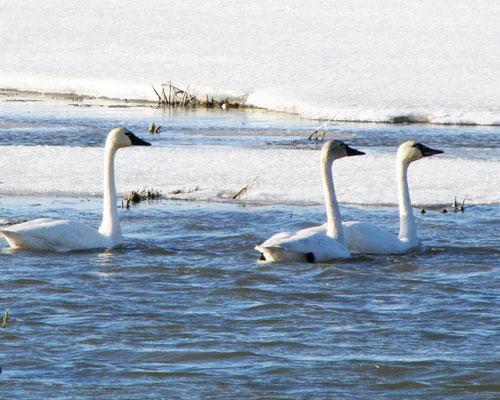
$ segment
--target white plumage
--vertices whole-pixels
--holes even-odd
[[[116,151],[120,148],[135,145],[146,146],[150,144],[137,137],[125,128],[115,128],[109,133],[106,141],[104,163],[104,183],[103,218],[99,230],[87,226],[77,221],[51,219],[47,218],[41,218],[11,226],[0,231],[12,249],[27,249],[49,251],[66,251],[99,248],[111,248],[121,244],[122,238],[116,206],[116,193],[114,175],[114,158]]]
[[[80,249],[103,248],[110,248],[119,244],[121,239],[104,236],[94,229],[75,221],[41,218],[12,226],[2,231],[4,237],[12,248],[32,249],[50,251],[67,251]]]
[[[412,209],[408,185],[407,174],[407,170],[410,163],[419,159],[437,154],[444,153],[440,150],[435,150],[414,141],[408,141],[401,144],[398,149],[396,167],[397,165],[397,177],[399,204],[400,224],[400,231],[398,237],[377,226],[369,223],[354,221],[343,222],[344,232],[347,244],[351,253],[376,254],[402,254],[407,253],[419,248],[420,244],[417,234],[416,226]]]
[[[295,233],[283,232],[277,234],[254,248],[261,253],[261,259],[269,262],[280,261],[297,261],[322,262],[334,259],[351,257],[342,231],[341,217],[334,190],[332,171],[333,161],[347,156],[362,155],[363,153],[348,146],[340,140],[325,142],[322,148],[321,157],[321,173],[325,199],[325,204],[327,215],[327,224],[301,230]]]

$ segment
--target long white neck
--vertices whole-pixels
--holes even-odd
[[[103,216],[101,225],[98,231],[103,235],[118,240],[121,238],[121,232],[118,215],[116,204],[116,194],[114,170],[114,160],[116,152],[116,149],[106,145],[105,150],[104,161],[103,184]]]
[[[341,216],[336,197],[334,187],[332,170],[333,160],[327,157],[323,156],[321,162],[322,182],[325,199],[325,204],[327,216],[327,235],[342,242],[340,243],[346,244],[341,221]]]
[[[418,242],[416,227],[412,209],[408,185],[407,174],[409,163],[398,160],[397,163],[397,174],[398,196],[399,204],[400,226],[399,239],[412,243],[414,242]]]

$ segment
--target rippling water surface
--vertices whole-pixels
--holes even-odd
[[[0,330],[0,398],[124,398],[360,398],[493,399],[500,395],[499,327],[500,323],[500,252],[499,245],[500,205],[467,205],[464,213],[442,214],[435,210],[416,214],[420,238],[426,244],[422,252],[401,256],[363,256],[326,264],[260,264],[253,246],[277,231],[303,228],[325,220],[322,206],[273,205],[259,208],[251,205],[169,201],[145,203],[120,212],[125,245],[113,250],[55,254],[1,250],[0,311],[10,308],[9,324]],[[102,111],[85,110],[62,116],[56,107],[34,117],[25,112],[32,106],[18,106],[2,109],[0,144],[26,144],[101,145],[106,129],[119,123],[144,130],[150,118],[160,118],[151,110]],[[236,113],[166,115],[161,121],[166,128],[158,140],[162,146],[174,139],[187,146],[193,142],[255,147],[270,142],[289,146],[315,128],[315,123],[284,116]],[[446,143],[460,154],[487,147],[481,157],[495,157],[500,131],[463,128],[407,125],[379,126],[347,125],[342,128],[351,143],[369,143],[388,150],[405,137],[425,137],[426,143]],[[45,198],[0,196],[1,224],[42,216],[78,219],[97,227],[100,220],[100,198],[64,197],[53,195]],[[364,219],[397,230],[398,222],[396,207],[345,207],[341,209],[345,220]]]

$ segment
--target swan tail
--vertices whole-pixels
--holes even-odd
[[[254,247],[260,254],[259,260],[266,262],[303,262],[305,261],[310,262],[314,262],[314,255],[311,253],[305,254],[291,251],[282,247],[274,246],[267,247],[259,246]]]
[[[13,249],[22,249],[45,250],[49,248],[52,248],[46,240],[29,235],[24,234],[20,234],[16,232],[8,230],[1,230],[0,232],[3,236],[9,245]]]
[[[22,246],[22,239],[20,235],[14,232],[9,231],[5,230],[0,231],[0,232],[11,248],[21,248]]]

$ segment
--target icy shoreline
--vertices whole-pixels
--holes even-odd
[[[195,0],[168,2],[139,0],[125,6],[118,1],[104,2],[93,0],[76,4],[54,0],[44,1],[27,0],[23,2],[8,2],[3,5],[0,29],[3,39],[1,49],[0,87],[51,93],[69,93],[99,97],[157,101],[151,85],[157,87],[170,81],[200,98],[247,98],[247,104],[271,110],[295,113],[307,118],[341,121],[402,122],[473,125],[500,125],[500,75],[499,30],[500,4],[492,0],[421,1],[415,2],[396,0],[382,7],[379,2],[357,0],[336,2],[292,0],[288,1],[209,4]]]
[[[256,180],[242,200],[258,204],[321,204],[323,200],[319,175],[319,151],[275,148],[271,149],[236,148],[224,146],[194,146],[190,147],[170,146],[144,149],[125,149],[119,152],[116,161],[116,175],[118,191],[123,195],[130,191],[145,188],[155,188],[166,194],[178,190],[188,191],[199,186],[199,190],[186,195],[170,197],[207,201],[230,201],[232,196],[251,181]],[[60,196],[101,196],[102,148],[50,146],[1,146],[0,172],[0,194],[20,196],[25,195]],[[409,168],[409,179],[413,205],[432,205],[449,204],[456,195],[458,199],[466,198],[468,204],[498,204],[500,197],[498,191],[492,188],[500,188],[500,179],[497,160],[470,159],[443,155],[417,162]],[[340,160],[334,164],[334,176],[337,195],[340,202],[346,204],[371,205],[397,205],[397,198],[394,167],[394,154],[370,153],[370,148],[366,147],[367,156]]]
[[[304,105],[298,108],[285,105],[279,102],[272,102],[265,98],[260,98],[258,94],[227,97],[237,103],[239,107],[258,108],[272,112],[278,112],[298,115],[306,119],[323,121],[363,123],[412,124],[446,125],[467,126],[500,126],[500,115],[494,112],[479,113],[467,112],[443,112],[429,113],[423,110],[401,111],[394,109],[379,110],[333,109],[324,108],[318,109]],[[49,102],[62,101],[74,106],[136,107],[147,107],[158,108],[158,101],[149,96],[139,97],[131,92],[131,97],[116,97],[96,94],[92,96],[92,90],[80,93],[73,91],[52,92],[48,91],[21,90],[14,88],[0,88],[0,101],[44,101]],[[221,101],[226,97],[216,93],[213,97]]]

